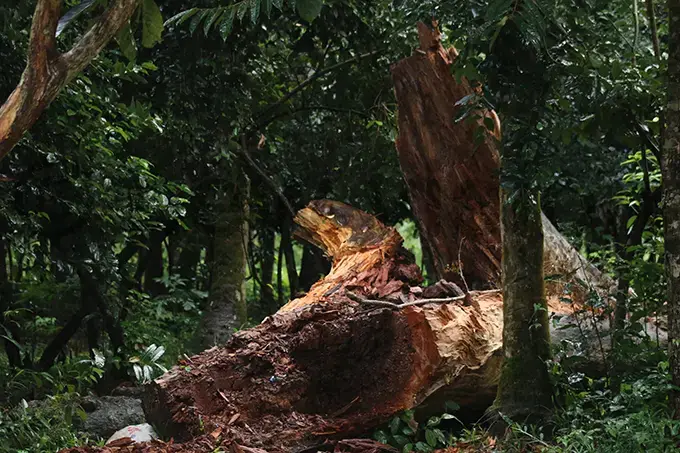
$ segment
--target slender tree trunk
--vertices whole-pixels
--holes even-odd
[[[222,194],[219,204],[219,212],[215,227],[211,269],[211,284],[208,304],[201,321],[198,334],[199,343],[202,348],[224,344],[238,327],[247,321],[246,296],[245,280],[247,272],[248,216],[249,181],[243,172],[238,171],[233,190]]]
[[[115,317],[110,311],[109,307],[101,291],[95,276],[86,269],[80,268],[78,272],[82,284],[86,290],[91,304],[95,304],[99,313],[104,328],[111,342],[111,347],[115,355],[121,355],[124,347],[124,335],[122,326],[120,320]]]
[[[665,269],[668,287],[669,358],[672,383],[676,388],[680,387],[680,225],[680,0],[668,0],[669,22],[668,98],[667,103],[666,128],[664,140],[662,170],[664,198],[663,216],[664,220],[665,255]],[[680,391],[672,390],[670,397],[670,403],[676,418],[680,419]]]
[[[303,250],[303,254],[301,263],[301,267],[298,284],[299,284],[299,290],[305,292],[309,290],[313,284],[327,274],[331,268],[331,263],[318,248],[305,244]]]
[[[18,330],[15,325],[8,324],[4,318],[4,314],[11,306],[13,298],[13,291],[10,284],[9,275],[9,270],[6,259],[8,254],[7,242],[0,233],[0,326],[5,328],[0,330],[0,335],[6,336],[8,332],[14,341],[19,341]],[[9,365],[12,367],[19,367],[21,364],[21,356],[19,348],[11,341],[4,339],[3,342]],[[7,332],[4,331],[6,328]]]
[[[273,277],[273,272],[275,248],[275,235],[273,231],[263,226],[261,233],[262,262],[261,263],[261,303],[266,308],[267,312],[271,314],[275,313],[279,306],[274,298]]]
[[[657,27],[655,9],[653,0],[646,0],[646,7],[650,30],[650,34],[652,42],[654,53],[657,59],[661,59],[661,54]]]
[[[197,266],[200,260],[201,250],[198,246],[191,244],[185,244],[182,249],[179,255],[179,262],[178,264],[180,277],[190,283],[190,287],[195,287],[195,283],[197,279]]]
[[[550,415],[552,405],[552,388],[546,362],[550,357],[550,339],[548,315],[543,276],[543,231],[540,206],[537,194],[518,196],[512,203],[507,193],[501,192],[501,210],[503,293],[503,350],[504,358],[496,398],[493,409],[517,422],[543,423]]]
[[[277,291],[278,305],[281,306],[284,304],[283,283],[282,273],[283,271],[283,259],[284,261],[283,252],[283,248],[280,240],[278,249],[277,260]]]
[[[286,263],[286,268],[289,282],[290,298],[293,299],[297,293],[298,287],[298,279],[297,268],[295,260],[293,245],[291,236],[292,220],[286,215],[283,223],[281,226],[281,238],[280,247],[282,248]]]
[[[164,264],[163,255],[163,243],[167,233],[163,230],[154,230],[150,233],[149,244],[149,248],[144,279],[144,289],[152,296],[157,296],[164,293],[165,289],[164,285],[156,280],[163,277]]]
[[[422,262],[421,268],[425,270],[426,277],[430,283],[440,280],[435,264],[434,266],[433,254],[430,247],[425,238],[421,234],[421,240]]]

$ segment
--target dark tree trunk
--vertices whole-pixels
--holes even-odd
[[[669,20],[669,30],[668,91],[666,125],[664,140],[662,169],[664,206],[663,211],[665,247],[665,269],[668,288],[669,348],[669,358],[672,383],[676,389],[680,387],[680,106],[680,0],[668,0]],[[680,391],[674,389],[670,396],[670,403],[676,418],[680,419]]]
[[[249,191],[249,182],[245,174],[238,172],[234,182],[234,189],[222,194],[218,205],[219,213],[215,224],[213,260],[210,266],[211,284],[208,305],[203,315],[198,332],[199,345],[203,348],[224,344],[231,336],[234,330],[247,321],[245,282],[247,270],[248,221],[249,211],[248,205]]]
[[[197,276],[197,267],[200,260],[201,252],[201,248],[196,245],[187,243],[185,243],[179,255],[179,262],[178,264],[180,277],[185,280],[190,287],[196,288]]]
[[[493,409],[519,423],[543,424],[551,415],[553,390],[546,363],[550,356],[550,338],[547,302],[545,294],[543,267],[543,226],[538,194],[519,194],[512,203],[507,194],[502,190],[502,204],[501,220],[503,239],[502,269],[503,275],[503,360],[496,398]]]
[[[0,327],[4,327],[4,329],[0,329],[0,334],[4,336],[8,334],[14,341],[19,342],[19,332],[17,326],[10,322],[5,322],[4,313],[10,309],[13,299],[13,290],[9,278],[10,271],[7,260],[9,252],[4,236],[0,233]],[[10,367],[19,367],[21,364],[21,354],[19,348],[11,341],[3,338],[4,347]],[[7,332],[4,332],[5,328]]]
[[[262,251],[261,272],[261,302],[269,314],[274,313],[280,305],[277,304],[274,296],[273,279],[273,271],[275,252],[275,235],[273,231],[263,226],[261,233],[261,247]]]
[[[292,225],[291,220],[286,214],[283,224],[281,226],[281,238],[280,247],[282,248],[286,264],[286,269],[288,277],[290,294],[291,299],[295,297],[298,289],[298,277],[291,234]]]
[[[313,284],[324,276],[330,271],[331,265],[330,261],[325,256],[322,251],[315,247],[305,244],[303,249],[303,253],[299,278],[299,289],[301,292],[305,292],[309,290]]]
[[[279,245],[277,255],[277,291],[278,307],[282,306],[284,302],[283,283],[283,279],[282,275],[283,269],[283,263],[284,259],[283,254],[283,248],[279,242]]]
[[[135,278],[129,274],[128,267],[129,261],[140,251],[140,247],[136,244],[129,244],[118,254],[118,272],[120,276],[119,292],[118,296],[121,309],[120,316],[120,320],[123,321],[126,319],[128,311],[128,297],[129,293],[135,286]]]
[[[156,280],[163,277],[164,266],[163,253],[163,243],[167,233],[163,230],[154,230],[150,232],[149,243],[149,247],[145,272],[144,277],[144,288],[152,297],[160,295],[164,293],[165,289],[164,285]]]

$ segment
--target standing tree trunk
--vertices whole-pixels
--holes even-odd
[[[275,235],[273,231],[265,227],[262,228],[261,235],[262,261],[261,262],[261,302],[269,314],[275,313],[279,306],[274,298],[273,277],[273,272],[275,248]]]
[[[305,244],[303,249],[303,253],[298,284],[299,284],[299,290],[305,292],[309,290],[313,284],[329,272],[331,267],[331,263],[325,256],[322,251],[315,247]]]
[[[33,16],[28,49],[28,61],[18,85],[0,108],[0,161],[9,153],[25,133],[37,120],[42,113],[64,87],[98,55],[104,47],[128,21],[142,0],[113,0],[100,17],[96,19],[70,50],[64,53],[59,53],[56,40],[56,30],[60,16],[62,0],[38,0]]]
[[[15,325],[6,321],[4,314],[11,306],[13,298],[13,292],[9,278],[10,270],[6,260],[9,252],[6,240],[0,232],[0,329],[0,334],[4,337],[11,337],[12,341],[7,338],[3,339],[4,346],[10,367],[17,367],[21,365],[21,354],[19,349],[13,341],[18,341],[18,330]]]
[[[667,119],[664,143],[662,169],[664,200],[663,216],[664,222],[665,254],[665,269],[668,287],[669,358],[672,383],[676,388],[680,387],[680,321],[680,0],[668,0],[669,18],[669,43]],[[680,391],[672,390],[670,401],[676,418],[680,418]]]
[[[296,297],[298,286],[298,277],[291,234],[292,224],[292,220],[285,214],[284,220],[281,226],[281,237],[280,246],[285,257],[286,264],[286,268],[289,284],[290,298],[292,299]]]
[[[506,191],[501,191],[501,223],[503,247],[502,263],[503,281],[503,361],[497,394],[493,409],[517,422],[542,423],[549,416],[552,405],[552,388],[546,362],[550,355],[550,339],[548,314],[543,277],[543,226],[538,194],[520,194],[513,203]]]
[[[246,294],[245,280],[247,271],[248,218],[249,212],[248,202],[250,187],[250,183],[246,175],[238,169],[233,190],[222,193],[219,203],[219,212],[215,227],[211,268],[211,281],[208,305],[202,318],[198,334],[200,347],[204,348],[224,344],[238,327],[247,321]]]
[[[150,232],[149,247],[146,264],[146,268],[144,278],[144,289],[153,297],[164,293],[166,289],[163,283],[156,281],[163,276],[164,265],[163,254],[163,243],[167,233],[163,230],[154,230]]]

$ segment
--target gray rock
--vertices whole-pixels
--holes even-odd
[[[103,438],[107,438],[119,430],[128,426],[142,424],[146,422],[140,399],[124,396],[105,396],[103,397],[88,397],[84,398],[82,405],[87,413],[87,417],[81,426],[81,430],[93,436]]]

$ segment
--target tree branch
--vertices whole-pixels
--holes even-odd
[[[351,64],[376,55],[382,52],[379,50],[378,50],[363,54],[317,71],[289,92],[281,99],[265,108],[257,117],[262,117],[266,115],[274,109],[283,104],[316,80],[325,75],[338,69]]]
[[[285,117],[292,116],[298,113],[306,111],[326,111],[340,113],[356,114],[357,115],[365,118],[369,118],[369,115],[361,111],[347,108],[334,107],[328,106],[309,106],[295,109],[290,111],[275,115],[258,123],[257,128],[263,128],[275,121]]]
[[[66,66],[67,73],[66,84],[88,65],[102,50],[106,45],[128,21],[142,0],[117,0],[100,16],[90,28],[78,41],[73,48],[64,54],[62,58]]]
[[[433,303],[447,303],[464,300],[468,297],[467,293],[466,295],[444,298],[420,299],[415,301],[398,304],[392,302],[381,300],[368,299],[358,295],[350,291],[346,291],[345,294],[349,299],[359,303],[367,305],[380,306],[395,309],[400,309],[411,306],[418,306]]]
[[[245,136],[241,136],[241,142],[242,140],[240,152],[245,159],[248,163],[270,186],[281,200],[288,211],[291,215],[291,217],[295,217],[295,211],[290,202],[285,196],[282,190],[264,171],[252,158],[248,151]]]
[[[660,44],[659,42],[657,26],[653,0],[646,0],[646,6],[649,23],[651,38],[653,46],[654,54],[657,60],[661,60]]]
[[[0,108],[0,161],[9,153],[64,87],[68,83],[89,64],[130,18],[141,0],[115,0],[66,54],[59,55],[56,48],[56,30],[60,15],[61,0],[39,0],[34,12],[29,45],[29,53],[27,65],[17,86]]]

